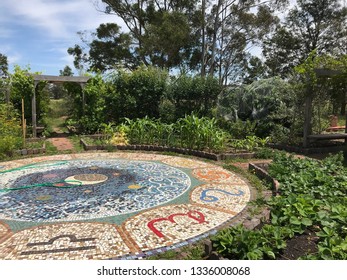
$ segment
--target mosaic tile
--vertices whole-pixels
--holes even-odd
[[[190,177],[185,173],[173,167],[154,162],[105,159],[101,161],[97,160],[78,160],[55,162],[47,162],[38,165],[38,168],[29,168],[1,174],[2,189],[11,189],[0,193],[0,218],[27,221],[70,221],[105,217],[134,212],[165,203],[177,197],[187,190],[191,184]]]
[[[120,159],[139,160],[157,160],[159,161],[168,158],[168,156],[157,154],[134,153],[126,152],[116,152],[112,153],[92,153],[74,154],[75,158],[82,159],[94,159],[99,158],[116,159],[122,158]]]
[[[130,253],[130,249],[128,248],[119,234],[116,227],[112,225],[97,223],[70,223],[68,224],[57,224],[32,228],[18,232],[0,245],[0,259],[27,259],[31,260],[48,259],[105,259]]]
[[[246,182],[233,172],[225,170],[225,169],[219,167],[215,167],[213,168],[201,168],[193,170],[193,176],[202,181],[211,183],[242,184],[246,184]]]
[[[210,233],[214,233],[217,227],[226,223],[245,207],[250,195],[246,182],[235,174],[213,164],[180,157],[146,153],[117,152],[113,153],[96,152],[88,153],[48,156],[43,156],[1,163],[0,176],[0,259],[132,259],[141,258],[158,252],[180,247],[205,237]],[[175,204],[184,201],[188,204]]]
[[[9,227],[5,224],[0,222],[0,244],[4,239],[5,241],[6,236],[11,232]]]
[[[142,251],[146,251],[165,246],[170,246],[174,243],[178,243],[210,230],[216,227],[222,223],[232,218],[234,215],[223,212],[216,211],[212,209],[191,205],[172,205],[146,211],[129,219],[122,228],[129,233],[129,235]]]
[[[212,207],[220,211],[224,211],[234,213],[238,213],[242,211],[246,206],[250,199],[250,191],[248,185],[211,184],[207,184],[196,187],[191,194],[191,199],[192,203],[201,204],[207,207]]]
[[[161,161],[169,157],[165,155],[155,154],[135,153],[119,153],[119,157],[126,159],[137,160],[146,160]]]
[[[187,158],[173,157],[171,157],[161,161],[169,165],[177,167],[194,169],[195,168],[209,167],[213,167],[213,165],[200,161]]]

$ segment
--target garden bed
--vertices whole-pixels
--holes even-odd
[[[271,212],[268,221],[260,224],[252,230],[244,225],[235,227],[227,228],[211,238],[214,248],[222,258],[239,259],[274,259],[281,260],[294,259],[329,260],[346,259],[347,253],[346,247],[347,241],[345,233],[347,212],[345,208],[346,197],[345,178],[347,170],[343,167],[342,154],[331,156],[321,161],[307,158],[297,158],[283,154],[276,157],[268,168],[266,164],[254,164],[249,167],[256,175],[267,180],[275,180],[270,177],[274,177],[278,179],[276,192],[281,194],[266,202],[264,206],[268,206]]]
[[[292,238],[287,240],[286,247],[283,251],[276,259],[283,260],[295,260],[308,254],[314,254],[318,252],[318,248],[317,244],[318,238],[315,232],[308,229],[306,229],[304,233],[299,235],[296,235]],[[269,163],[249,163],[249,171],[253,172],[259,178],[271,184],[273,189],[273,195],[278,195],[280,186],[279,182],[268,173],[269,168]],[[269,222],[270,214],[266,221]],[[257,227],[261,228],[262,224]]]
[[[335,153],[341,151],[346,151],[346,146],[343,142],[333,141],[329,141],[329,143],[320,143],[321,145],[315,142],[315,146],[304,148],[300,146],[295,146],[279,144],[275,144],[271,143],[267,144],[268,147],[289,152],[306,155],[315,154],[320,154]]]
[[[318,252],[318,247],[317,243],[319,239],[314,231],[306,229],[304,233],[295,235],[286,241],[286,246],[276,258],[278,260],[296,260],[309,254],[314,254]],[[279,182],[268,174],[268,162],[261,163],[249,163],[249,171],[255,174],[259,178],[271,184],[273,188],[273,196],[277,195],[279,191]],[[262,212],[251,219],[245,219],[241,225],[248,230],[261,230],[266,225],[271,224],[270,221],[271,211],[267,206]],[[206,240],[204,243],[205,255],[205,259],[216,260],[227,260],[229,259],[214,250],[211,240]],[[266,192],[264,193],[266,200],[270,198]]]
[[[46,147],[45,140],[41,138],[28,138],[30,139],[26,139],[26,147],[15,151],[16,154],[21,155],[41,154],[42,154],[46,152]]]
[[[277,195],[279,191],[279,182],[275,179],[269,175],[268,170],[268,163],[249,163],[249,171],[254,173],[257,177],[271,184],[273,189],[273,195]]]
[[[170,147],[155,145],[115,145],[103,144],[102,135],[90,135],[81,137],[80,142],[83,147],[85,151],[98,150],[133,150],[150,151],[171,152],[178,153],[186,155],[190,155],[217,161],[224,160],[239,158],[247,159],[254,158],[255,154],[254,152],[250,152],[242,151],[238,153],[216,153],[212,152],[189,149],[177,147]],[[88,142],[88,138],[92,140]]]

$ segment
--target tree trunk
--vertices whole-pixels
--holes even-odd
[[[206,0],[202,0],[202,43],[201,60],[201,76],[204,77],[205,77],[206,73],[205,72],[205,66],[206,60],[205,62],[206,57],[205,52],[206,52],[205,39],[205,16],[206,4]]]
[[[340,113],[341,115],[345,115],[346,113],[346,95],[343,95],[343,98],[341,104]]]
[[[209,74],[212,75],[214,74],[214,68],[216,51],[217,39],[217,35],[219,24],[219,15],[221,7],[223,3],[223,0],[218,0],[218,2],[215,13],[216,13],[215,15],[213,31],[212,50],[210,64],[210,69]]]
[[[312,103],[313,99],[311,93],[306,97],[305,104],[304,119],[303,142],[303,146],[304,148],[308,147],[309,141],[308,137],[312,132],[311,120],[312,116]]]

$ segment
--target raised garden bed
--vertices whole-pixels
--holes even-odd
[[[41,154],[42,154],[46,152],[46,149],[45,140],[41,138],[30,138],[26,140],[26,147],[15,151],[16,154],[21,155]]]
[[[296,260],[306,256],[308,254],[317,254],[319,250],[318,246],[319,238],[317,235],[317,233],[309,228],[307,228],[303,233],[299,234],[295,234],[293,237],[286,240],[286,246],[276,256],[275,260]],[[273,195],[277,195],[279,191],[279,182],[275,179],[270,176],[268,172],[268,167],[269,163],[249,163],[249,170],[260,178],[272,183],[274,190]],[[262,218],[256,217],[251,220],[246,220],[242,222],[243,227],[249,230],[260,230],[267,225],[271,225],[270,218],[271,209],[265,208],[260,215],[264,216]],[[211,240],[207,240],[204,245],[205,245],[205,253],[206,259],[220,260],[226,260],[225,256],[223,256],[215,251],[214,250]]]
[[[246,152],[234,153],[216,153],[189,149],[176,147],[171,147],[152,145],[110,145],[102,144],[102,141],[99,141],[99,143],[95,143],[96,141],[90,141],[90,143],[86,142],[86,137],[83,137],[80,140],[81,145],[83,146],[84,150],[88,151],[93,150],[133,150],[150,151],[173,152],[182,154],[195,156],[209,159],[217,161],[224,160],[239,158],[249,159],[254,157],[255,153]],[[102,135],[88,135],[87,137],[93,139],[101,139]]]
[[[254,173],[257,177],[271,184],[273,189],[273,195],[277,195],[279,191],[279,182],[275,179],[271,177],[267,171],[268,169],[268,163],[249,163],[249,171]]]
[[[323,145],[318,145],[310,147],[304,148],[300,146],[294,146],[278,144],[267,144],[268,147],[289,152],[291,152],[306,155],[314,154],[318,154],[335,153],[341,151],[346,151],[347,149],[346,145],[342,142],[338,142],[330,143],[333,141],[329,141],[331,142],[324,145],[324,143],[320,143]]]

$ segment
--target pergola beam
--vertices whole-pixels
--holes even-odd
[[[83,83],[87,83],[90,78],[91,80],[91,77],[81,76],[61,76],[43,75],[30,75],[33,77],[34,81],[47,81],[51,83],[59,83],[70,82]]]

